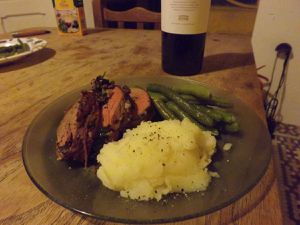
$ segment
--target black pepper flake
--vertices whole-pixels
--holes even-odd
[[[135,150],[134,150],[131,152],[135,153]]]
[[[162,163],[162,166],[165,166],[165,163]]]
[[[184,189],[182,187],[181,192],[184,192]]]
[[[165,150],[161,149],[161,153],[162,152]]]
[[[155,190],[156,195],[157,194],[157,190]]]

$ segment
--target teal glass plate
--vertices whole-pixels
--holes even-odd
[[[229,93],[210,87],[213,93],[220,95],[233,102],[234,106],[233,110],[237,117],[241,127],[241,132],[237,135],[224,135],[218,143],[221,147],[225,143],[229,142],[233,144],[233,149],[227,152],[218,151],[211,166],[220,174],[220,178],[214,178],[206,191],[202,193],[192,193],[178,196],[170,195],[159,201],[140,202],[119,197],[119,192],[111,191],[102,185],[100,180],[96,176],[96,167],[70,169],[65,162],[57,161],[55,153],[56,130],[66,110],[76,101],[80,93],[79,89],[64,95],[46,107],[32,122],[24,138],[22,151],[24,165],[29,176],[38,189],[55,202],[73,211],[102,220],[127,223],[158,223],[179,221],[204,215],[220,209],[234,202],[251,190],[265,173],[271,158],[271,140],[267,128],[258,115],[240,100]],[[184,83],[201,84],[187,79],[167,76],[161,77],[130,77],[126,79],[115,79],[116,83],[144,87],[149,83],[158,83],[168,85],[180,85]]]

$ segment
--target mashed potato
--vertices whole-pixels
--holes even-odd
[[[97,176],[107,188],[120,192],[121,196],[139,200],[161,199],[163,195],[176,192],[193,192],[206,190],[211,180],[212,176],[206,167],[211,161],[211,157],[215,151],[216,141],[214,137],[209,132],[203,131],[188,120],[186,119],[182,121],[176,120],[169,120],[158,122],[144,122],[136,128],[131,130],[127,130],[122,139],[116,142],[112,142],[104,145],[97,157],[98,161],[101,165],[97,172]]]

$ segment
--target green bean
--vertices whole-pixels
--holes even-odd
[[[200,97],[199,98],[195,95],[191,94],[187,94],[179,92],[178,92],[182,98],[188,101],[196,104],[200,104],[216,106],[223,108],[231,108],[232,106],[232,104],[223,98],[217,96],[211,95],[208,98]],[[173,88],[171,89],[176,89],[174,88]]]
[[[189,120],[195,124],[200,128],[204,130],[205,128],[195,120],[188,114],[184,111],[179,108],[174,102],[170,101],[166,103],[166,106],[176,115],[178,119],[183,120],[185,118],[189,119]]]
[[[3,57],[7,57],[13,55],[17,53],[20,53],[30,50],[30,48],[28,44],[27,43],[23,43],[19,38],[18,40],[19,44],[17,44],[5,47],[0,47],[0,58]]]
[[[214,110],[204,106],[200,105],[195,105],[195,108],[200,111],[206,114],[210,117],[215,121],[218,122],[222,121],[223,117],[220,113],[215,112]]]
[[[226,108],[231,107],[232,107],[232,104],[224,99],[211,94],[211,93],[207,88],[203,86],[186,84],[187,85],[179,85],[181,86],[172,87],[172,91],[173,90],[177,93],[181,94],[184,99],[189,100],[193,100],[197,99],[200,100],[204,101],[203,100],[207,101],[207,103],[217,106]]]
[[[149,96],[150,94],[151,99],[159,100],[165,102],[169,101],[168,100],[165,96],[161,94],[156,92],[152,92],[148,91]]]
[[[180,96],[184,99],[188,101],[192,101],[199,102],[199,100],[197,99],[198,98],[192,95],[184,94],[180,94]]]
[[[189,114],[200,123],[208,127],[212,127],[214,126],[214,122],[210,117],[203,113],[199,111],[192,105],[181,97],[175,92],[171,90],[171,89],[161,85],[155,84],[149,84],[147,88],[148,90],[149,91],[158,92],[164,95],[175,103],[183,110]]]
[[[211,93],[206,87],[197,85],[187,84],[183,84],[183,85],[172,87],[172,90],[178,93],[182,94],[186,94],[191,95],[197,97],[201,99],[206,99],[206,100],[210,99],[211,95]]]
[[[231,108],[233,106],[232,103],[228,102],[228,101],[221,97],[214,96],[212,95],[210,99],[207,102],[208,105],[219,106],[217,107],[226,108]]]
[[[194,96],[190,95],[187,95],[181,94],[181,97],[193,104],[202,105],[207,105],[216,106],[222,108],[231,108],[233,104],[224,99],[220,97],[214,96],[213,95],[209,98],[211,99],[198,99]]]
[[[203,130],[207,130],[211,131],[214,136],[215,136],[219,135],[219,131],[216,129],[212,129],[214,128],[208,129],[206,128],[200,124],[187,113],[179,108],[174,102],[170,101],[165,105],[181,120],[183,120],[185,118],[189,119],[190,121],[196,125],[201,129]]]
[[[231,133],[235,133],[239,131],[240,127],[238,123],[239,122],[234,122],[230,124],[225,124],[224,129],[226,132]]]
[[[203,112],[205,112],[217,122],[222,121],[226,123],[231,123],[236,121],[236,116],[235,118],[234,114],[219,107],[211,106],[207,106],[206,103],[202,103],[198,101],[192,100],[187,101],[191,104],[193,104],[196,108],[200,110],[202,109]]]
[[[155,100],[154,98],[153,102],[155,107],[159,113],[164,119],[168,120],[177,119],[177,118],[172,111],[169,110],[162,101],[158,100]]]
[[[222,117],[222,121],[226,122],[224,123],[230,123],[228,124],[235,122],[236,120],[236,118],[233,113],[226,111],[225,111],[221,109],[214,108],[210,108],[214,113],[218,114]]]

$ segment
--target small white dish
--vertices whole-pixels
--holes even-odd
[[[42,49],[47,45],[47,41],[40,39],[32,37],[28,38],[16,38],[0,40],[0,47],[7,47],[15,45],[20,43],[19,42],[18,39],[25,44],[28,44],[29,48],[28,50],[20,53],[15,53],[15,54],[3,57],[2,58],[0,54],[0,65],[15,61],[20,59],[26,56],[34,53]]]

